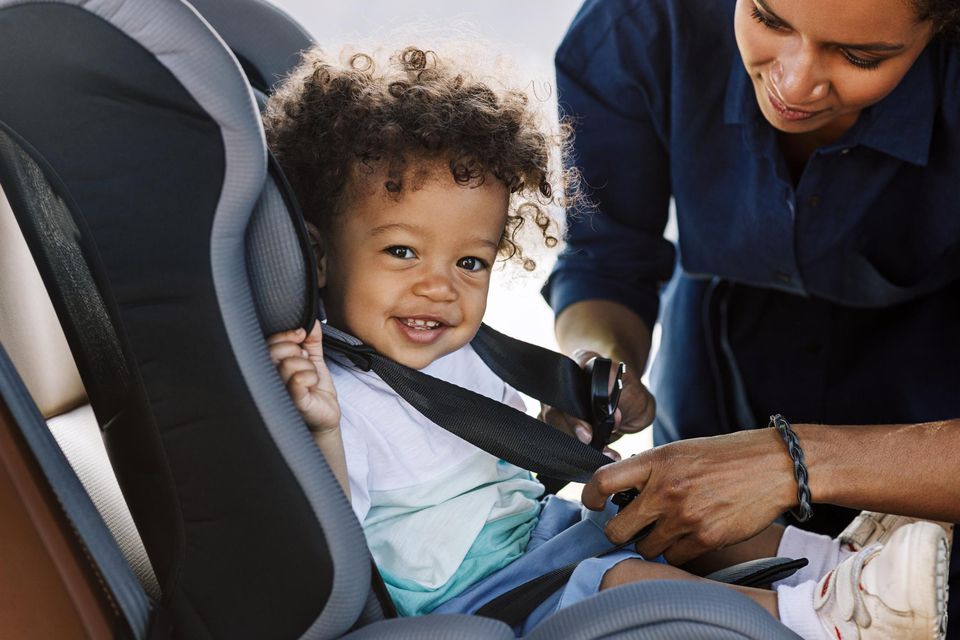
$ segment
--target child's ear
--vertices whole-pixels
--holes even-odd
[[[323,239],[319,229],[310,222],[306,222],[306,227],[310,242],[317,264],[317,273],[318,287],[321,288],[325,287],[327,274],[326,263],[326,254],[324,247]]]

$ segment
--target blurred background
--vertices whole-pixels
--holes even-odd
[[[301,23],[328,54],[335,54],[344,48],[358,49],[385,48],[389,51],[411,44],[428,47],[450,40],[477,40],[491,57],[506,56],[517,79],[522,79],[543,103],[543,107],[555,120],[557,112],[553,55],[582,0],[487,0],[483,2],[461,3],[437,0],[417,0],[405,2],[370,0],[351,2],[319,0],[270,0]],[[496,270],[485,322],[498,329],[523,340],[556,349],[551,311],[539,294],[539,289],[555,259],[551,253],[545,250],[533,256],[537,263],[536,271],[529,274],[510,266]],[[625,457],[650,446],[651,440],[648,433],[622,438],[614,447]],[[538,404],[527,398],[528,412],[536,414]],[[563,493],[579,499],[579,490],[572,487]],[[562,219],[562,212],[555,212],[558,219]],[[655,331],[655,350],[658,336]]]

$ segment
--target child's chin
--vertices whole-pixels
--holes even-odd
[[[420,349],[405,350],[401,353],[385,354],[393,360],[405,366],[413,369],[420,370],[425,368],[432,363],[456,350],[447,348],[442,349],[438,348],[424,348]]]

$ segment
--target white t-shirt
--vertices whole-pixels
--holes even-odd
[[[400,612],[409,615],[427,612],[522,554],[537,519],[543,487],[529,472],[496,458],[429,421],[398,395],[374,373],[359,370],[335,356],[327,359],[341,406],[341,425],[353,508],[364,529],[370,549]],[[430,364],[422,372],[523,410],[520,395],[495,375],[469,345]]]

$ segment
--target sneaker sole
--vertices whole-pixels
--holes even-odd
[[[948,618],[947,609],[947,603],[949,594],[948,587],[948,575],[950,554],[949,545],[945,537],[938,540],[936,564],[936,617],[933,637],[937,640],[944,640],[946,636]]]
[[[910,525],[908,529],[910,539],[907,548],[914,562],[904,566],[932,566],[933,570],[931,593],[924,589],[919,589],[912,593],[920,601],[910,603],[916,612],[926,609],[932,614],[931,638],[935,640],[944,640],[946,635],[949,565],[949,546],[944,529],[933,522],[922,521]],[[934,599],[934,607],[932,611],[928,610],[931,595]]]

